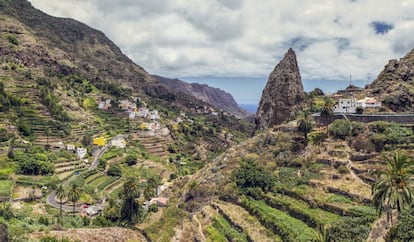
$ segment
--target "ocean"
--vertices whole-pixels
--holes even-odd
[[[258,106],[258,104],[239,104],[240,107],[246,110],[251,113],[255,114],[257,110]]]

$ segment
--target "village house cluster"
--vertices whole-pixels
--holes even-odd
[[[134,97],[131,101],[126,99],[118,101],[118,108],[124,112],[128,113],[128,117],[131,121],[137,118],[143,119],[138,127],[142,130],[153,132],[159,132],[164,133],[167,131],[159,124],[160,116],[158,110],[150,110],[145,103],[141,101],[139,97]],[[112,107],[112,99],[107,99],[104,101],[100,101],[98,104],[98,109],[107,110]],[[137,102],[143,103],[141,107],[138,107]]]
[[[362,99],[358,100],[357,100],[353,97],[351,98],[339,98],[337,99],[337,103],[334,107],[334,113],[355,113],[357,112],[357,108],[359,107],[363,109],[370,108],[375,108],[373,109],[381,108],[381,102],[376,99],[372,97],[366,97]]]

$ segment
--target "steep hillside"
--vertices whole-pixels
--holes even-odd
[[[32,43],[29,38],[27,43],[22,42],[19,52],[15,52],[2,48],[2,56],[6,56],[8,60],[16,60],[22,65],[33,68],[42,68],[46,62],[49,66],[49,71],[58,74],[66,75],[78,73],[96,83],[105,81],[124,85],[124,87],[137,87],[138,84],[153,82],[150,75],[147,74],[144,69],[134,63],[122,53],[120,49],[101,32],[91,28],[84,24],[72,19],[57,18],[48,15],[32,7],[28,1],[22,0],[2,0],[0,3],[0,11],[3,16],[3,23],[15,18],[21,25],[11,29],[3,28],[3,33],[6,31],[12,32],[18,40],[28,35],[32,35],[31,40],[37,40]]]
[[[134,93],[144,95],[163,100],[170,104],[173,99],[173,105],[186,109],[190,108],[194,105],[204,106],[208,104],[189,95],[171,90],[154,79],[141,67],[132,62],[128,57],[124,55],[118,47],[101,32],[73,19],[58,18],[50,16],[36,9],[27,0],[0,0],[0,7],[2,30],[2,47],[0,51],[3,62],[14,63],[30,70],[31,76],[46,76],[56,82],[61,81],[62,77],[75,76],[86,80],[100,90],[106,93],[117,96]],[[18,44],[12,44],[13,40]]]
[[[373,83],[367,86],[367,92],[374,96],[378,96],[388,108],[396,112],[411,112],[414,110],[413,106],[414,100],[414,48],[402,58],[399,60],[390,60],[388,64],[384,68],[384,69],[373,82]]]
[[[228,93],[218,88],[211,87],[205,84],[192,83],[188,83],[177,79],[171,79],[159,76],[152,76],[172,89],[181,92],[186,93],[192,96],[202,100],[210,104],[219,109],[223,110],[241,117],[245,117],[249,115],[248,112],[240,108],[232,96]]]
[[[290,48],[283,58],[275,67],[269,76],[268,81],[263,91],[256,115],[256,125],[258,129],[266,129],[282,123],[293,116],[304,100],[305,96],[295,52]]]

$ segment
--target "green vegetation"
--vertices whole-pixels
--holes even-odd
[[[340,218],[340,216],[336,214],[328,212],[324,210],[317,208],[311,208],[310,205],[303,201],[297,200],[287,196],[281,195],[272,195],[268,194],[265,198],[266,202],[270,205],[286,211],[294,216],[295,214],[299,217],[305,220],[311,226],[316,228],[318,225],[322,225],[331,224]]]
[[[298,130],[304,134],[305,145],[307,145],[308,139],[308,133],[312,131],[313,127],[312,122],[311,112],[308,110],[303,110],[300,114],[298,120]]]
[[[367,218],[363,217],[344,217],[332,224],[328,234],[329,241],[334,241],[355,242],[361,242],[366,241],[370,230],[370,226],[372,222],[372,218]]]
[[[412,162],[409,157],[396,151],[391,158],[384,156],[385,161],[387,162],[386,169],[380,173],[379,178],[372,186],[372,197],[373,203],[377,210],[380,214],[384,212],[387,213],[387,221],[391,220],[391,224],[393,224],[392,217],[392,210],[395,209],[399,212],[410,207],[413,201],[413,193],[411,189],[412,179],[412,175],[414,171],[414,167]]]
[[[121,198],[122,196],[123,201],[121,209],[121,220],[123,220],[131,224],[134,224],[138,222],[140,218],[141,208],[139,204],[137,203],[136,198],[140,196],[139,185],[137,179],[130,177],[132,178],[128,178],[128,180],[123,186],[123,192]]]
[[[110,176],[118,176],[118,177],[122,175],[122,170],[120,166],[121,165],[115,164],[113,165],[111,165],[108,170],[107,173]]]
[[[53,93],[54,88],[52,84],[48,80],[40,79],[41,80],[37,80],[37,81],[41,87],[39,87],[40,92],[40,96],[43,104],[47,107],[52,116],[57,120],[62,122],[66,122],[70,121],[70,119],[68,115],[63,108],[62,105],[59,104],[59,100]]]
[[[220,233],[222,232],[220,231],[211,224],[207,226],[206,230],[208,235],[207,240],[207,241],[214,242],[227,242],[227,240],[224,234]]]
[[[346,120],[338,119],[329,125],[329,133],[335,137],[335,138],[344,139],[350,136],[352,132],[352,127],[351,122],[350,122]]]
[[[315,239],[315,234],[314,230],[309,227],[303,222],[290,216],[282,211],[267,206],[264,202],[251,199],[245,197],[242,201],[242,205],[252,214],[258,218],[264,226],[274,231],[281,235],[284,241],[311,241]]]
[[[235,228],[231,226],[231,225],[225,218],[221,216],[216,216],[213,220],[212,226],[216,229],[215,233],[216,232],[223,235],[230,241],[234,241],[241,242],[245,241],[247,242],[247,236],[246,234],[239,231]],[[222,238],[216,234],[218,233],[214,234],[217,238]]]
[[[268,191],[272,187],[274,183],[274,179],[270,173],[270,172],[258,166],[256,162],[252,160],[242,160],[240,163],[240,167],[234,170],[232,174],[232,178],[237,185],[244,191],[246,191],[250,188],[259,188],[264,191]]]
[[[81,194],[81,190],[80,189],[76,183],[72,183],[66,193],[66,198],[67,196],[68,200],[72,202],[73,208],[73,213],[75,217],[75,206],[76,202],[80,199]]]
[[[19,42],[17,38],[15,38],[17,37],[11,34],[7,34],[9,35],[6,35],[6,40],[11,44],[17,46],[19,45]]]
[[[12,184],[13,186],[13,181],[9,180],[0,180],[0,197],[7,196],[9,196],[11,192]]]
[[[409,208],[411,209],[405,210],[400,212],[398,216],[398,221],[395,228],[394,226],[391,230],[391,231],[395,230],[394,231],[395,234],[391,234],[391,235],[390,241],[411,241],[414,236],[414,208]]]
[[[169,242],[175,233],[174,229],[179,223],[182,219],[184,215],[184,211],[174,206],[170,206],[165,209],[161,218],[156,222],[150,225],[149,227],[145,228],[145,232],[146,232],[148,236],[152,241]]]

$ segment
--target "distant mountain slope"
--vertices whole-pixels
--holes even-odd
[[[384,68],[384,69],[373,82],[373,83],[367,86],[367,91],[372,95],[379,97],[381,101],[383,101],[384,105],[394,111],[402,112],[405,111],[414,111],[413,105],[414,103],[414,48],[399,60],[390,60],[388,64]]]
[[[208,104],[187,94],[174,91],[158,82],[140,66],[136,64],[125,55],[121,51],[116,45],[101,32],[73,19],[52,17],[35,8],[26,0],[0,0],[1,33],[0,52],[3,62],[14,63],[30,69],[34,76],[42,76],[53,79],[52,82],[60,82],[65,77],[73,76],[84,79],[102,91],[109,94],[118,94],[121,89],[130,94],[134,93],[155,99],[167,101],[169,105],[178,106],[187,110],[195,104],[200,106]],[[17,41],[17,45],[10,44],[7,38],[11,38]]]
[[[241,109],[232,96],[232,95],[218,88],[212,87],[205,84],[193,83],[189,83],[176,79],[171,79],[159,76],[153,75],[154,79],[155,78],[165,85],[176,91],[186,93],[218,108],[241,117],[245,117],[249,115],[248,111]]]
[[[4,48],[1,54],[19,59],[25,66],[36,67],[48,64],[53,71],[66,75],[76,72],[80,72],[88,78],[116,82],[124,86],[135,85],[139,83],[147,83],[153,81],[150,75],[141,67],[135,64],[126,56],[121,51],[118,47],[101,32],[73,19],[61,18],[52,17],[36,9],[26,0],[0,0],[0,13],[17,20],[22,24],[23,29],[30,32],[36,39],[35,43],[30,43],[18,52],[12,53],[4,53]],[[22,33],[22,29],[14,29],[18,36]],[[37,45],[47,46],[47,48],[38,47]]]

